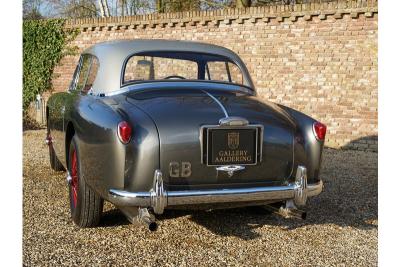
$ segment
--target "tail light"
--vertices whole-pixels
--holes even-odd
[[[129,142],[131,138],[132,133],[132,129],[128,122],[124,121],[123,121],[118,124],[118,131],[117,129],[118,136],[121,142],[125,144],[129,143]]]
[[[315,122],[313,125],[313,127],[314,133],[317,139],[321,141],[325,139],[326,132],[327,130],[327,126],[319,122]]]

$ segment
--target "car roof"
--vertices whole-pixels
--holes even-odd
[[[88,54],[96,56],[98,58],[100,66],[93,85],[92,90],[94,94],[106,94],[121,90],[121,75],[123,75],[123,68],[126,60],[134,54],[145,52],[165,51],[205,53],[219,55],[223,56],[236,63],[243,72],[245,85],[253,89],[254,87],[247,69],[245,65],[236,53],[226,48],[216,45],[198,42],[174,40],[148,39],[136,39],[132,40],[117,40],[98,43],[84,50],[82,54]]]

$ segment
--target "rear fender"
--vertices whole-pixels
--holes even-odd
[[[122,96],[116,96],[117,99],[109,98],[99,98],[87,97],[78,102],[80,103],[72,117],[74,118],[75,134],[77,145],[80,151],[80,160],[81,172],[88,184],[105,199],[109,199],[108,192],[110,188],[135,191],[147,191],[151,189],[155,170],[159,168],[159,142],[157,129],[149,116],[135,106],[125,102]],[[118,122],[126,121],[132,126],[132,138],[128,144],[123,144],[119,139],[117,133]]]
[[[120,142],[117,136],[117,124],[124,119],[109,106],[104,103],[100,100],[91,96],[81,96],[75,107],[71,111],[68,115],[68,120],[73,123],[75,132],[74,138],[80,153],[80,169],[81,175],[92,189],[93,189],[104,198],[108,199],[108,188],[123,188],[124,184],[124,174],[125,164],[126,146]]]
[[[124,181],[124,189],[132,191],[147,191],[151,189],[153,184],[154,171],[160,168],[160,145],[158,129],[150,116],[144,111],[135,105],[122,100],[117,110],[117,111],[132,127],[132,140],[125,146],[126,150]]]
[[[294,153],[295,157],[294,166],[302,165],[306,166],[307,170],[308,182],[313,183],[319,181],[319,174],[322,157],[322,153],[324,145],[324,141],[319,141],[315,136],[313,128],[313,124],[317,121],[316,120],[300,112],[282,105],[278,105],[282,108],[288,112],[292,116],[296,123],[296,130],[294,144]]]

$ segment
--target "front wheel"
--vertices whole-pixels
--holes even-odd
[[[104,200],[93,190],[89,187],[81,175],[80,168],[79,151],[74,138],[72,138],[69,151],[68,171],[71,177],[69,187],[69,194],[71,217],[76,224],[81,227],[93,227],[99,224],[102,213]]]

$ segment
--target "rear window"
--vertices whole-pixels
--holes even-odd
[[[239,67],[232,61],[222,56],[202,53],[174,52],[147,52],[133,55],[127,61],[124,67],[123,81],[123,85],[138,83],[145,81],[157,81],[161,80],[165,81],[172,80],[198,80],[215,81],[239,84],[243,84],[243,75]]]
[[[128,60],[125,70],[124,81],[127,83],[138,81],[149,80],[176,79],[181,77],[185,79],[197,79],[198,69],[197,63],[189,60],[185,60],[179,59],[158,57],[146,56],[133,56]]]

